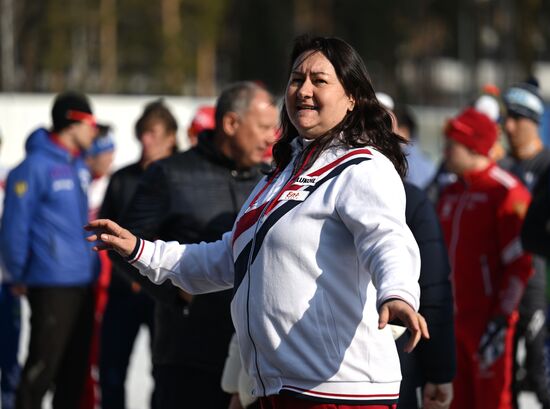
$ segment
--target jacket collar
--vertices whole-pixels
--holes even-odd
[[[491,162],[488,166],[483,169],[479,170],[470,171],[466,172],[462,175],[462,179],[463,179],[465,183],[470,184],[475,182],[486,175],[489,171],[497,165],[493,162]]]
[[[219,150],[214,142],[214,130],[205,130],[199,134],[196,149],[200,154],[208,158],[208,160],[232,171],[232,175],[241,179],[248,179],[256,176],[259,172],[259,167],[254,167],[247,169],[238,169],[235,162],[226,156]]]
[[[51,132],[49,136],[51,142],[61,149],[69,153],[70,157],[73,158],[80,156],[81,156],[81,151],[77,149],[70,149],[66,147],[66,146],[62,144],[59,136],[57,133]]]
[[[81,159],[81,155],[73,156],[66,148],[55,142],[51,135],[52,135],[49,131],[44,128],[38,128],[30,134],[25,143],[25,149],[28,154],[35,152],[41,152],[48,155],[68,163],[71,163],[78,159]]]

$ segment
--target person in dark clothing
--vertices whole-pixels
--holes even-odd
[[[424,151],[418,133],[418,128],[416,119],[414,113],[410,107],[404,104],[396,104],[394,111],[398,124],[398,134],[404,137],[409,142],[403,148],[407,156],[408,166],[408,171],[405,180],[410,183],[423,189],[425,189],[435,176],[436,168],[434,163]]]
[[[258,168],[266,148],[274,142],[277,123],[277,110],[272,96],[264,89],[252,83],[245,82],[232,85],[223,91],[217,102],[215,130],[200,133],[196,147],[157,162],[148,169],[122,221],[136,234],[151,239],[175,240],[184,243],[219,240],[223,233],[231,229],[236,216],[251,190],[261,178]],[[128,272],[133,278],[142,277],[141,286],[156,299],[155,325],[156,331],[153,343],[153,359],[159,406],[164,409],[179,408],[227,408],[230,396],[221,390],[220,380],[230,339],[234,331],[230,315],[231,291],[194,296],[185,293],[168,282],[159,287],[129,268]]]
[[[419,313],[424,317],[430,330],[430,339],[423,339],[411,353],[404,353],[404,347],[408,341],[410,334],[399,337],[396,341],[402,372],[398,409],[411,409],[435,407],[445,409],[449,407],[453,398],[453,390],[452,381],[456,372],[456,357],[454,335],[453,298],[450,277],[450,266],[446,247],[436,211],[427,194],[413,183],[405,181],[406,207],[405,211],[406,221],[419,247],[421,262],[419,282],[421,290]],[[394,128],[401,135],[404,128],[411,128],[411,119],[401,107],[394,111]]]
[[[445,409],[449,407],[453,398],[453,390],[452,381],[456,372],[456,357],[454,335],[453,300],[450,278],[450,266],[446,247],[436,211],[427,194],[412,182],[405,181],[406,207],[405,213],[406,221],[420,249],[421,267],[419,281],[421,292],[419,313],[424,317],[430,329],[430,339],[423,339],[411,353],[404,353],[404,347],[409,340],[410,334],[402,337],[399,330],[395,335],[397,344],[402,374],[398,409],[411,409],[435,407]],[[409,132],[416,127],[405,107],[400,105],[392,112],[394,130],[408,140],[410,139]],[[392,106],[386,105],[387,109],[392,110]]]
[[[539,179],[550,167],[550,150],[544,147],[538,131],[538,127],[544,110],[543,102],[539,94],[537,80],[532,80],[512,86],[505,93],[503,98],[507,111],[504,123],[504,128],[510,147],[510,153],[499,162],[500,166],[519,178],[532,193]],[[521,390],[533,390],[545,409],[550,408],[550,394],[547,363],[544,352],[547,335],[546,322],[547,301],[545,292],[546,284],[546,260],[540,257],[533,257],[534,274],[528,283],[519,306],[519,316],[514,342],[516,352],[520,339],[525,341],[525,362],[518,362],[517,352],[514,364],[515,377],[513,386],[514,406],[519,407],[518,396]]]
[[[521,234],[522,244],[525,249],[545,260],[550,259],[550,167],[539,179],[533,191],[533,196],[532,201],[527,212]],[[527,329],[527,336],[531,339],[536,339],[537,333],[544,331],[547,335],[548,324],[545,325],[545,316],[542,309],[544,306],[541,302],[537,300],[543,298],[539,296],[533,300],[526,300],[526,302],[536,302],[535,307],[538,306],[537,313]],[[542,359],[546,359],[546,366],[548,366],[548,356],[546,354],[541,358],[540,354],[534,356]],[[541,390],[546,380],[548,379],[544,378],[539,382]],[[534,365],[544,368],[544,363],[539,362]],[[540,287],[536,292],[543,293],[545,289]],[[550,405],[547,405],[542,407],[547,409]]]
[[[125,384],[129,362],[136,337],[143,324],[148,327],[151,338],[153,338],[154,316],[154,301],[140,289],[139,284],[129,279],[120,269],[119,264],[115,263],[109,286],[108,300],[102,324],[100,358],[100,380],[102,409],[126,409]],[[103,203],[99,212],[99,217],[121,220],[136,190],[138,184],[146,168],[153,162],[169,156],[177,150],[176,136],[177,122],[167,106],[160,99],[147,104],[135,127],[135,133],[142,147],[142,153],[139,161],[121,169],[112,175]],[[155,403],[155,392],[153,391],[151,402],[153,409],[158,407]],[[110,253],[111,257],[116,259],[117,254]]]
[[[419,312],[426,319],[430,332],[430,339],[422,339],[413,353],[403,353],[403,347],[409,339],[407,335],[401,336],[397,341],[399,355],[403,377],[400,390],[398,409],[416,409],[436,403],[438,408],[448,408],[453,398],[452,381],[456,371],[453,310],[453,299],[450,278],[450,267],[446,248],[436,212],[426,193],[410,183],[405,182],[406,204],[406,220],[419,246],[421,259],[421,268],[419,282],[421,290],[420,307]]]
[[[550,168],[545,174],[541,176],[533,192],[533,198],[528,210],[522,231],[522,243],[525,249],[546,259],[550,258]]]

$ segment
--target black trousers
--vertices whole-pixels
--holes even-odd
[[[146,325],[149,329],[150,338],[153,339],[154,329],[154,302],[146,295],[141,292],[137,294],[129,290],[127,292],[117,291],[109,291],[109,297],[103,319],[101,334],[99,363],[101,394],[101,403],[102,409],[123,409],[127,408],[126,401],[125,384],[127,376],[127,372],[135,340],[142,325]],[[157,396],[153,390],[150,408],[164,409],[155,404]]]
[[[530,390],[534,392],[544,409],[550,408],[550,383],[545,350],[545,342],[547,337],[546,314],[547,305],[545,291],[546,281],[544,260],[534,258],[535,274],[529,281],[519,306],[519,318],[514,339],[515,358],[514,363],[514,382],[512,386],[514,408],[519,408],[519,393],[523,390]],[[523,363],[518,362],[517,351],[519,342],[522,338],[525,343],[525,359]]]
[[[228,407],[231,396],[221,389],[221,372],[209,372],[183,365],[155,365],[154,370],[156,382],[156,388],[158,407],[164,409],[219,409]]]
[[[55,389],[52,403],[53,409],[74,409],[79,407],[87,370],[93,326],[94,300],[91,286],[84,287],[29,287],[27,295],[31,312],[30,323],[31,330],[28,354],[17,391],[16,409],[41,409],[44,395],[51,388]]]

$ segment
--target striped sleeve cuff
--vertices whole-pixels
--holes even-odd
[[[137,238],[136,244],[131,254],[127,257],[127,261],[131,264],[133,264],[139,259],[143,252],[144,246],[144,240]]]
[[[417,312],[419,307],[417,300],[411,295],[404,292],[399,292],[399,294],[392,292],[393,293],[380,297],[377,301],[377,310],[379,310],[382,305],[387,302],[393,300],[399,300],[404,302],[408,304],[412,308]]]

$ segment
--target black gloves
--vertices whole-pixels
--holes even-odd
[[[507,327],[507,321],[505,317],[501,316],[497,316],[489,321],[485,331],[481,338],[478,350],[479,365],[482,370],[487,369],[504,353]]]

